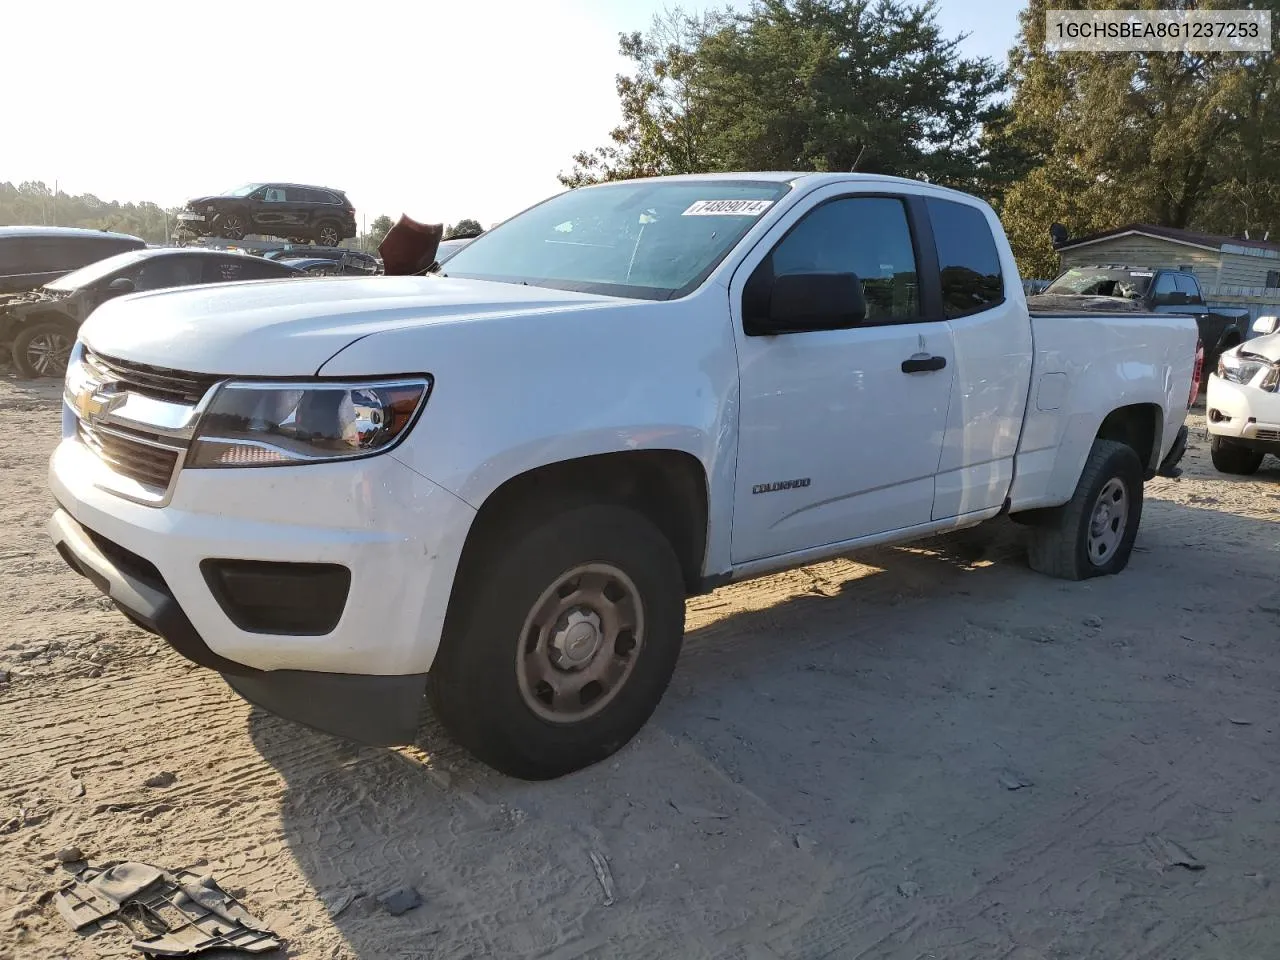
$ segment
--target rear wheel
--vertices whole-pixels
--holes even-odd
[[[486,763],[509,775],[533,780],[557,777],[604,759],[629,741],[647,721],[664,693],[675,666],[683,637],[684,591],[680,565],[669,542],[649,520],[629,508],[591,504],[529,519],[468,562],[459,579],[440,650],[428,679],[428,696],[434,712],[451,735]]]
[[[1258,470],[1264,457],[1263,453],[1251,449],[1222,436],[1214,435],[1211,441],[1211,459],[1216,469],[1221,472],[1234,475],[1252,475]]]
[[[12,359],[19,374],[25,378],[59,377],[65,374],[76,335],[76,328],[72,324],[51,320],[38,320],[21,326],[12,344]]]
[[[319,246],[330,247],[337,247],[341,239],[339,226],[336,222],[330,221],[323,221],[318,225],[316,235],[316,241]]]
[[[1037,522],[1030,526],[1028,559],[1031,567],[1039,572],[1062,579],[1077,580],[1120,572],[1127,566],[1140,523],[1143,499],[1143,469],[1137,454],[1130,446],[1115,441],[1096,439],[1093,444],[1072,499],[1062,506],[1038,513]]]

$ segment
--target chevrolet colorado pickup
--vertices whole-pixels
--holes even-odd
[[[66,378],[62,441],[51,459],[50,481],[58,506],[48,530],[61,555],[135,622],[193,661],[216,670],[246,699],[307,725],[372,744],[412,742],[424,693],[449,733],[490,765],[521,778],[553,777],[608,757],[642,727],[662,697],[681,649],[685,596],[876,544],[897,544],[1011,514],[1027,526],[1031,567],[1073,581],[1124,569],[1139,527],[1146,478],[1177,472],[1195,371],[1196,323],[1182,315],[1029,314],[1015,262],[996,215],[979,199],[919,182],[869,175],[751,173],[639,180],[572,190],[537,205],[471,242],[432,275],[242,283],[129,295],[103,304],[81,329]]]

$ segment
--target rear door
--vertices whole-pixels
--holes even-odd
[[[864,194],[850,183],[822,188],[805,201],[806,213],[778,225],[746,258],[731,282],[730,302],[740,363],[740,421],[732,547],[732,562],[743,563],[928,523],[953,374],[951,331],[922,277],[934,269],[932,252],[920,245],[921,204],[908,193]],[[769,287],[769,275],[824,273],[857,273],[869,307],[865,323],[851,329],[750,336],[743,327],[744,296]],[[935,358],[934,369],[910,372],[925,357]]]
[[[955,354],[955,379],[947,417],[946,433],[939,465],[932,516],[935,521],[1002,506],[1012,481],[1014,460],[1027,400],[1033,357],[1032,333],[1023,291],[1008,245],[995,239],[1004,235],[992,210],[978,201],[954,195],[929,197],[926,204],[939,270],[943,307],[953,339]]]

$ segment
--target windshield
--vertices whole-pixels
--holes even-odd
[[[473,240],[448,258],[446,276],[524,284],[647,299],[668,299],[686,294],[699,285],[762,214],[790,189],[786,183],[708,180],[704,181],[640,181],[581,188],[558,195]]]
[[[58,291],[72,291],[85,288],[99,281],[121,269],[148,258],[148,252],[144,250],[121,253],[93,263],[72,272],[45,285],[47,289]]]
[[[241,185],[217,195],[219,196],[230,197],[243,197],[247,196],[260,188],[264,184],[256,183],[250,183]]]
[[[1139,300],[1144,296],[1153,278],[1153,271],[1135,271],[1099,268],[1072,268],[1054,281],[1044,292],[1050,294],[1087,295],[1116,297]]]

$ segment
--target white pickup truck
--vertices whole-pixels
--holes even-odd
[[[67,373],[62,439],[49,468],[58,508],[48,527],[59,552],[135,621],[269,711],[366,743],[412,742],[425,693],[447,730],[491,766],[523,778],[553,777],[607,757],[641,729],[663,695],[681,649],[685,596],[875,544],[901,543],[1008,514],[1027,523],[1032,568],[1075,580],[1124,569],[1139,526],[1145,479],[1177,471],[1196,368],[1195,320],[1178,315],[1029,314],[1013,257],[995,213],[977,198],[914,181],[867,175],[749,173],[615,183],[563,193],[511,219],[456,253],[435,275],[248,282],[131,295],[105,304],[84,324]]]

